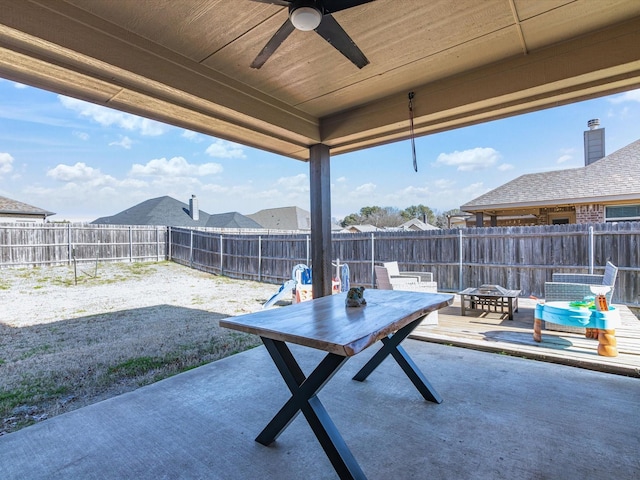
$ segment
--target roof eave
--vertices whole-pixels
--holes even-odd
[[[640,201],[640,192],[631,194],[588,197],[566,198],[562,198],[531,202],[520,202],[497,204],[469,205],[464,205],[459,208],[464,212],[476,212],[488,210],[520,209],[536,207],[541,207],[563,205],[592,204],[595,203],[611,203],[635,201]]]

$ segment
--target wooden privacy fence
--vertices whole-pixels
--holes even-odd
[[[77,224],[1,224],[0,229],[0,267],[9,267],[57,265],[79,261],[158,261],[167,258],[167,240],[166,227],[150,226],[128,226]]]
[[[459,230],[438,230],[422,232],[379,232],[364,234],[334,234],[332,238],[332,259],[349,265],[351,283],[368,286],[374,285],[374,265],[387,261],[398,261],[401,270],[432,271],[441,291],[456,291],[483,284],[495,284],[522,291],[522,295],[544,297],[544,283],[551,280],[553,272],[601,273],[609,260],[620,268],[613,300],[631,305],[640,305],[638,278],[640,250],[640,224],[634,223],[479,228]],[[171,259],[194,268],[231,277],[279,284],[290,278],[293,267],[300,262],[309,265],[310,253],[309,235],[231,235],[172,228],[170,235]]]
[[[441,291],[458,291],[470,286],[493,284],[522,291],[522,295],[544,297],[544,282],[551,280],[552,272],[601,273],[608,260],[620,267],[613,301],[634,306],[640,305],[640,287],[638,280],[640,249],[640,222],[626,222],[615,224],[536,226],[530,227],[502,227],[416,232],[380,232],[361,234],[334,234],[332,238],[332,258],[349,265],[351,283],[372,287],[374,282],[374,265],[389,261],[398,261],[401,270],[431,271]],[[310,265],[310,235],[304,234],[244,233],[170,227],[57,224],[32,225],[0,225],[0,267],[70,263],[74,257],[80,261],[99,260],[110,261],[154,261],[168,259],[204,271],[236,278],[278,284],[290,278],[294,266],[301,263]]]

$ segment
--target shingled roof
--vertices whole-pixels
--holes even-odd
[[[229,213],[215,214],[210,215],[206,227],[227,228],[236,228],[259,229],[264,227],[252,219],[237,212],[227,212]]]
[[[274,208],[261,210],[253,214],[247,216],[257,222],[265,228],[269,229],[292,230],[311,230],[310,212],[295,206]]]
[[[460,207],[463,211],[473,211],[490,208],[506,208],[599,202],[605,202],[625,200],[636,200],[640,198],[640,139],[595,162],[584,167],[523,175],[493,190],[474,199]]]
[[[198,221],[191,217],[188,204],[179,201],[169,196],[163,196],[142,202],[113,216],[99,218],[90,223],[97,224],[126,225],[154,225],[184,227],[206,227],[229,228],[262,228],[258,223],[236,212],[211,215],[199,209]]]
[[[189,206],[185,203],[179,201],[169,196],[163,196],[144,201],[115,215],[111,216],[99,218],[90,223],[97,224],[134,225],[190,226],[205,227],[209,216],[206,212],[200,211],[199,220],[193,220],[189,213]]]
[[[22,215],[33,216],[40,216],[44,218],[48,216],[55,215],[55,213],[21,202],[5,197],[0,196],[0,215],[14,215],[18,216]]]

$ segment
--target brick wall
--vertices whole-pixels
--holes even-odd
[[[592,204],[588,205],[582,205],[576,206],[576,224],[605,223],[605,210],[604,205],[598,204]]]

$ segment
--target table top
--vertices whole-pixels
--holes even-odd
[[[460,295],[468,295],[488,297],[518,297],[521,291],[522,290],[514,290],[506,289],[502,287],[495,285],[484,285],[480,287],[471,287],[457,293]]]
[[[220,326],[273,339],[302,345],[345,356],[352,356],[417,319],[423,317],[431,312],[449,305],[453,302],[453,295],[448,294],[369,289],[363,293],[368,305],[361,307],[345,307],[346,293],[332,295],[280,308],[264,310],[254,313],[220,320]]]

